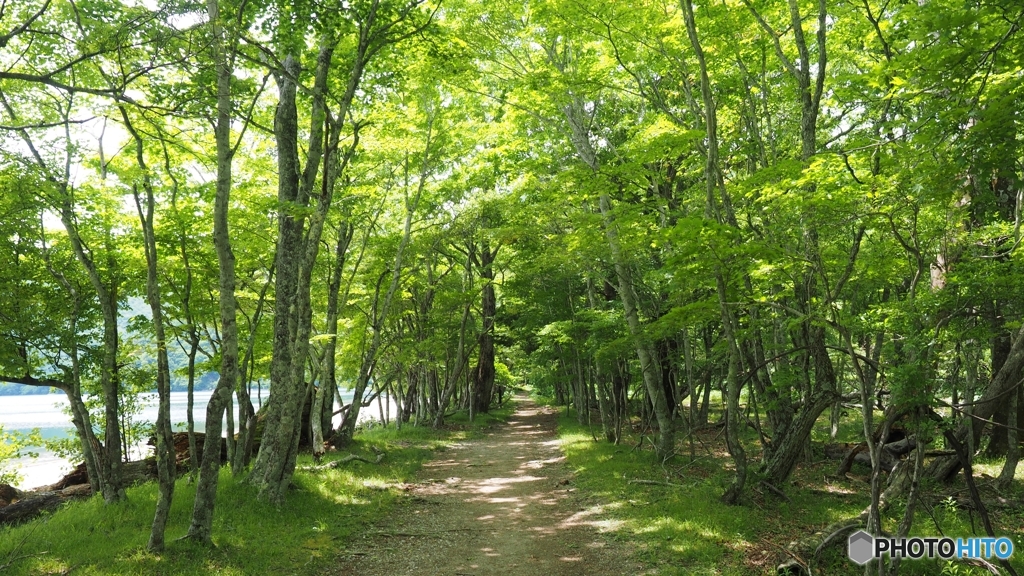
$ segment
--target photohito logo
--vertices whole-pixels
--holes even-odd
[[[1007,559],[1013,554],[1014,546],[1013,541],[1006,537],[943,538],[931,537],[893,538],[884,537],[876,538],[862,530],[851,535],[848,540],[848,557],[857,564],[863,565],[873,559],[880,558],[887,554],[896,557],[916,559],[925,558],[957,559],[971,558],[975,559],[990,558]]]

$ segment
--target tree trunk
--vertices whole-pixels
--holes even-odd
[[[476,412],[488,412],[490,407],[494,385],[495,371],[494,326],[495,321],[496,301],[493,264],[498,248],[491,250],[489,242],[485,239],[481,243],[479,262],[479,276],[483,283],[481,305],[481,315],[482,329],[479,338],[479,358],[477,368],[474,373],[476,394],[474,400]]]
[[[221,362],[218,382],[207,406],[206,415],[205,438],[219,439],[222,435],[222,420],[236,384],[238,368],[238,350],[235,289],[236,282],[234,253],[231,248],[228,215],[232,182],[232,150],[230,136],[232,103],[230,84],[233,73],[234,37],[229,38],[222,21],[220,0],[207,0],[207,9],[213,35],[212,47],[217,78],[217,104],[214,134],[216,145],[217,167],[213,239],[218,261],[219,310],[221,334]],[[186,537],[207,545],[212,545],[212,523],[219,477],[220,455],[218,450],[204,450],[202,458],[190,525]],[[234,17],[225,13],[224,18]]]
[[[460,333],[459,342],[456,355],[455,364],[449,374],[439,400],[437,409],[432,426],[437,429],[443,425],[445,414],[449,403],[457,387],[457,383],[462,374],[464,367],[468,362],[468,355],[465,349],[466,345],[465,341],[466,331],[471,306],[468,303],[463,310]]]
[[[155,423],[156,457],[159,485],[155,514],[147,547],[152,552],[162,551],[164,547],[164,533],[172,502],[176,478],[176,466],[170,414],[170,372],[158,274],[158,255],[154,224],[155,196],[150,175],[144,157],[143,141],[133,125],[124,106],[120,106],[120,112],[125,125],[136,144],[136,161],[142,172],[141,184],[145,195],[145,202],[141,197],[138,184],[133,184],[133,194],[143,233],[143,242],[147,268],[146,296],[150,307],[157,348],[157,376],[156,380],[159,402],[157,419]]]
[[[1006,428],[1005,432],[1008,442],[1004,466],[998,479],[998,486],[1004,490],[1010,487],[1013,480],[1020,457],[1020,450],[1018,434],[1018,410],[1023,389],[1019,387],[1009,394]]]
[[[77,259],[84,267],[99,301],[103,319],[103,354],[100,373],[100,382],[103,393],[105,425],[104,446],[104,457],[100,459],[105,480],[102,484],[104,501],[111,503],[124,499],[125,493],[121,479],[122,461],[119,397],[120,382],[117,357],[119,348],[117,281],[112,279],[110,286],[104,283],[94,262],[80,238],[73,213],[70,191],[64,186],[60,209],[61,220],[67,232]],[[112,276],[116,265],[111,254],[108,258]]]
[[[646,340],[640,321],[636,304],[634,287],[628,264],[621,252],[617,230],[611,212],[610,202],[607,194],[601,194],[599,201],[607,240],[610,248],[619,285],[619,294],[623,305],[624,313],[640,364],[646,391],[653,405],[654,414],[659,426],[659,436],[656,445],[657,456],[662,459],[670,457],[674,450],[674,425],[661,379],[660,367],[654,350]]]
[[[336,349],[337,341],[340,285],[348,248],[354,233],[354,228],[344,223],[339,226],[335,255],[335,259],[328,286],[328,300],[325,329],[329,338],[324,346],[320,385],[317,389],[313,412],[319,414],[325,410],[325,403],[327,412],[333,412],[332,406],[336,387]],[[324,425],[322,418],[315,421],[311,417],[313,451],[314,459],[319,460],[325,451],[324,440]],[[326,425],[330,425],[329,418]]]
[[[241,476],[251,459],[256,432],[257,417],[256,412],[251,400],[251,382],[253,366],[254,348],[267,299],[267,294],[274,280],[275,272],[275,266],[271,265],[265,282],[261,289],[254,313],[248,327],[249,334],[245,352],[242,358],[236,389],[236,395],[239,406],[239,437],[235,447],[235,452],[230,455],[232,474],[237,477]]]
[[[724,273],[720,265],[716,265],[714,272],[722,327],[728,346],[728,365],[725,391],[726,403],[726,439],[729,452],[734,461],[735,471],[733,481],[722,496],[722,501],[728,504],[735,504],[739,499],[745,484],[747,469],[746,453],[738,434],[741,424],[739,401],[741,384],[739,378],[741,359],[740,343],[737,334],[735,319],[729,307]],[[712,94],[705,56],[697,32],[691,0],[682,0],[683,14],[690,43],[697,57],[700,70],[702,99],[707,142],[705,172],[705,187],[706,191],[705,218],[715,218],[719,224],[726,224],[735,228],[737,224],[724,183],[720,177],[716,106]],[[719,200],[717,192],[721,194],[720,201],[723,209],[718,208]]]
[[[293,359],[297,314],[297,289],[300,259],[297,255],[302,254],[302,220],[289,207],[299,208],[298,123],[296,103],[297,81],[301,64],[289,53],[283,61],[283,69],[276,74],[279,90],[279,96],[274,125],[278,154],[278,235],[275,262],[276,273],[273,335],[273,354],[270,373],[271,382],[270,393],[266,408],[267,414],[259,452],[248,480],[258,487],[261,496],[277,503],[282,499],[290,477],[286,469],[292,448],[297,436],[301,395],[299,389],[302,383],[292,380]]]
[[[433,115],[429,116],[426,131],[423,160],[414,196],[411,200],[408,196],[409,181],[406,181],[406,213],[402,236],[393,265],[390,285],[382,303],[378,309],[379,292],[375,298],[371,321],[372,337],[361,364],[354,391],[351,407],[346,414],[339,431],[341,442],[347,442],[353,437],[364,392],[372,376],[377,360],[376,356],[382,341],[382,328],[400,284],[403,256],[412,236],[412,219],[419,205],[431,163],[431,147],[433,135]]]
[[[107,477],[101,473],[103,467],[102,460],[104,451],[94,433],[89,412],[83,401],[81,387],[81,369],[78,339],[78,323],[82,304],[79,292],[63,273],[53,268],[47,253],[46,258],[47,268],[67,292],[72,304],[68,331],[71,336],[71,341],[67,352],[71,361],[70,380],[65,386],[59,387],[65,394],[68,399],[72,415],[72,421],[77,431],[90,485],[93,493],[101,493]]]
[[[298,139],[297,80],[301,66],[295,55],[298,35],[288,23],[278,36],[284,69],[276,72],[280,93],[274,128],[278,151],[279,234],[277,248],[277,278],[275,295],[274,351],[271,366],[271,390],[263,439],[250,478],[263,497],[274,502],[282,501],[294,470],[302,424],[301,413],[309,338],[312,332],[311,288],[312,274],[327,213],[332,201],[336,182],[358,144],[359,124],[354,124],[352,143],[344,153],[339,150],[340,135],[370,56],[379,3],[374,1],[358,26],[359,34],[344,93],[339,97],[339,108],[332,117],[328,108],[329,80],[337,31],[332,24],[324,27],[321,35],[313,86],[310,126],[305,166],[300,169]],[[323,167],[320,192],[308,228],[303,210],[310,206],[322,160]],[[358,413],[358,404],[351,407]]]
[[[27,130],[18,130],[19,134],[29,149],[33,150],[38,167],[57,191],[57,200],[50,205],[58,214],[65,229],[76,260],[81,264],[97,297],[103,320],[103,348],[100,366],[100,382],[104,404],[105,429],[104,434],[105,446],[96,445],[89,449],[101,451],[97,456],[99,483],[105,502],[111,503],[123,500],[125,496],[122,480],[122,437],[119,418],[119,366],[118,362],[119,338],[117,322],[118,318],[118,290],[121,280],[115,255],[107,246],[105,267],[108,275],[107,282],[103,279],[95,262],[96,254],[82,241],[74,213],[74,202],[71,184],[71,144],[69,140],[64,172],[60,177],[54,175],[41,156],[37,152]],[[6,112],[14,118],[15,112],[6,99],[0,99]],[[65,116],[65,128],[70,120]],[[81,380],[76,380],[75,387]]]
[[[1007,395],[1017,393],[1020,372],[1024,367],[1024,326],[1016,334],[1010,351],[1000,370],[995,374],[982,394],[966,412],[969,417],[964,420],[955,432],[957,439],[962,443],[971,438],[975,439],[980,438],[983,427],[999,406],[1007,402]],[[946,456],[934,459],[929,465],[927,471],[929,476],[940,481],[948,481],[960,470],[961,464],[956,456]]]

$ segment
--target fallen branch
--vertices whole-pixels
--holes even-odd
[[[652,485],[661,486],[682,488],[686,488],[686,486],[679,484],[658,481],[638,479],[633,479],[626,482],[629,484]]]
[[[335,469],[339,467],[354,461],[358,461],[370,464],[380,464],[385,456],[385,452],[378,452],[376,459],[372,461],[364,457],[351,453],[340,459],[331,461],[321,465],[300,467],[300,470],[312,472],[320,472],[331,469]]]
[[[840,526],[825,538],[823,540],[814,551],[814,557],[816,557],[825,549],[834,542],[843,537],[848,533],[861,526],[861,522],[858,520],[851,520],[846,524]]]
[[[789,503],[793,504],[792,500],[782,491],[773,485],[767,482],[762,480],[760,483],[777,495],[782,498]]]
[[[792,558],[790,561],[779,566],[777,571],[781,574],[788,574],[792,572],[791,568],[795,565],[802,569],[805,574],[812,575],[809,564],[796,554],[790,550],[786,548],[762,538],[761,541],[779,549]]]
[[[994,576],[1002,576],[1001,571],[993,564],[981,558],[967,558],[960,560],[966,564],[982,568],[986,570]]]
[[[41,552],[32,554],[25,554],[13,557],[9,557],[8,561],[4,564],[0,565],[0,572],[5,571],[15,563],[23,559],[41,556],[48,554],[49,553],[45,551]]]
[[[998,509],[1019,510],[1024,508],[1024,501],[1020,500],[1012,500],[1001,497],[993,499],[982,499],[981,501],[984,505],[985,509]],[[958,497],[954,499],[958,508],[963,509],[977,509],[976,504],[972,498]]]

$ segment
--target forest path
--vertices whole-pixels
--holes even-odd
[[[424,465],[406,501],[381,522],[356,539],[329,573],[336,575],[559,576],[640,574],[643,568],[631,559],[628,544],[614,541],[598,533],[602,525],[600,507],[581,502],[571,485],[556,434],[557,411],[536,404],[524,397],[516,397],[517,409],[508,423],[491,430],[484,437],[459,443]]]

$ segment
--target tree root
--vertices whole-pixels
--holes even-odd
[[[843,536],[857,529],[865,526],[870,509],[870,505],[856,516],[835,522],[821,531],[789,545],[787,551],[791,559],[777,566],[777,574],[810,574],[810,565],[826,550],[845,541]],[[906,466],[905,461],[901,461],[890,476],[888,485],[879,498],[879,513],[884,513],[896,499],[907,492],[910,486],[912,466]]]

